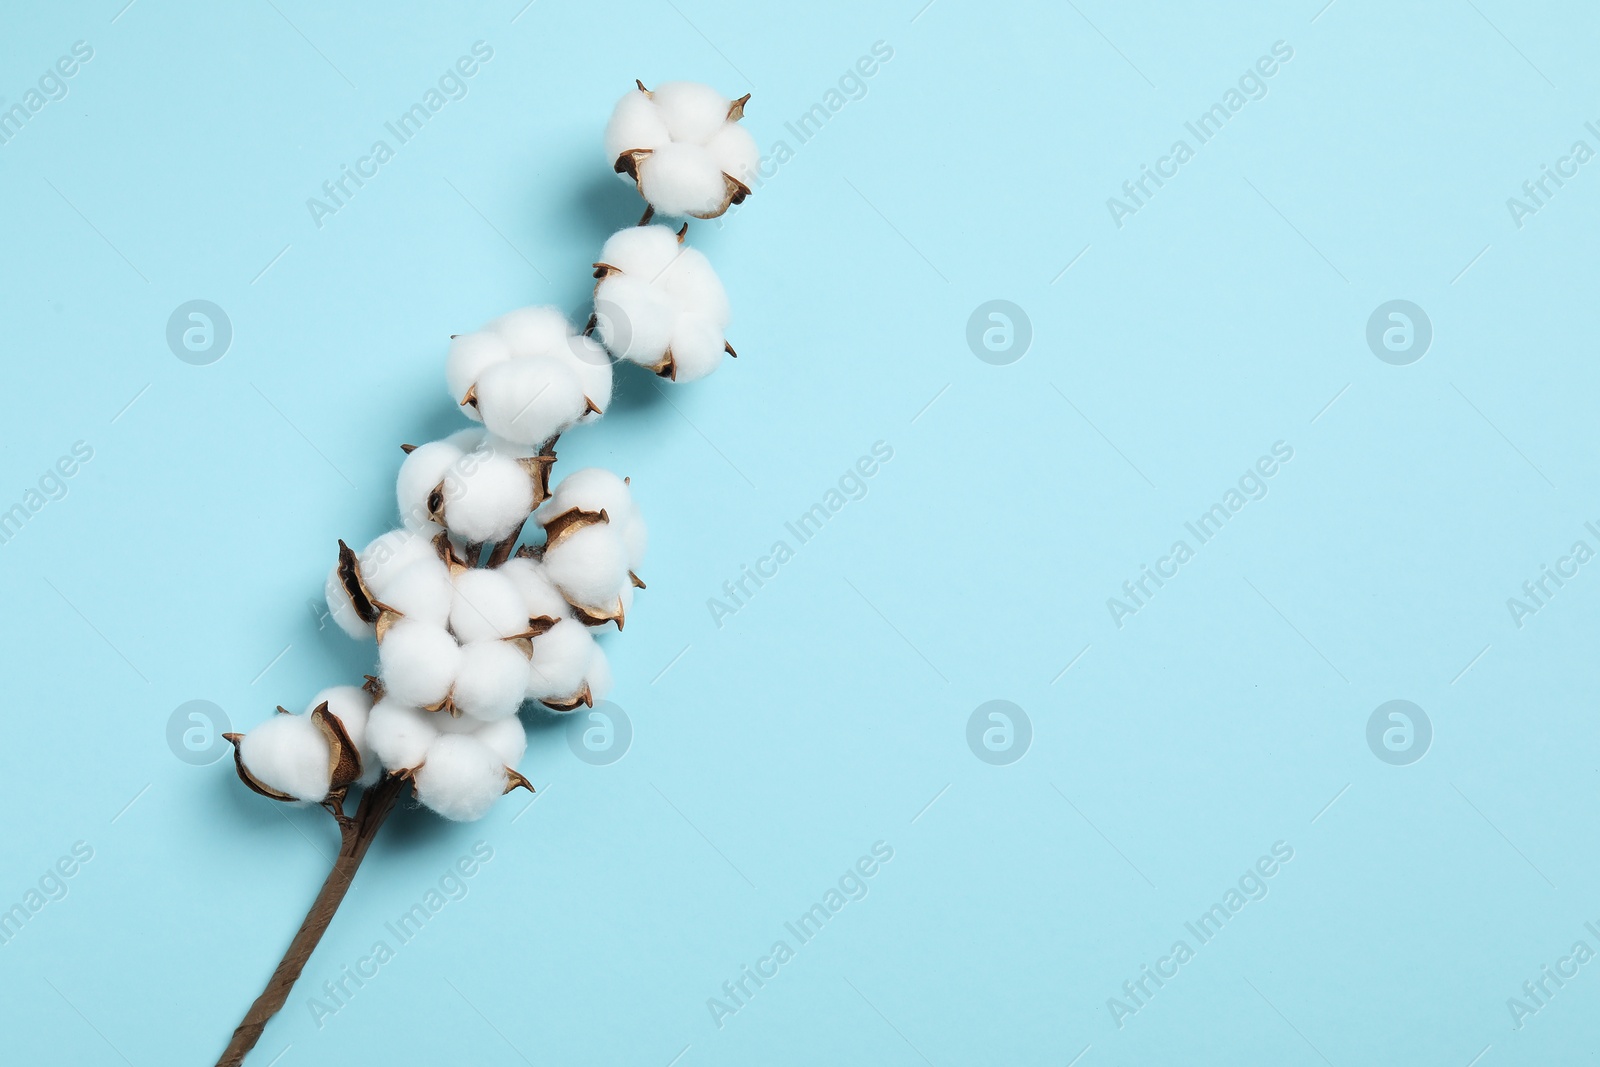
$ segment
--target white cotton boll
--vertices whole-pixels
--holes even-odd
[[[543,573],[540,565],[530,558],[514,557],[494,570],[506,577],[519,592],[528,619],[541,618],[564,619],[570,614],[570,606],[560,592]]]
[[[459,335],[452,340],[446,362],[446,376],[448,388],[453,401],[460,405],[470,389],[489,368],[513,357],[505,336],[486,330]],[[480,415],[468,404],[462,411],[470,418],[480,421]]]
[[[579,380],[583,393],[594,409],[587,412],[577,421],[586,424],[599,419],[610,406],[613,389],[613,361],[602,345],[590,337],[574,336],[568,338],[563,353],[564,358]]]
[[[373,706],[368,719],[367,739],[383,768],[391,771],[412,770],[424,759],[429,747],[440,735],[439,724],[452,721],[449,716],[428,712],[387,697]]]
[[[721,330],[713,321],[699,314],[686,313],[678,315],[671,345],[674,364],[674,381],[682,383],[704,378],[720,367],[725,357],[725,339]]]
[[[532,479],[526,469],[512,457],[486,449],[472,455],[455,476],[455,493],[446,497],[445,520],[450,531],[470,543],[479,544],[498,541],[512,535],[534,507]]]
[[[618,358],[649,367],[660,363],[670,343],[676,311],[664,293],[657,291],[646,279],[614,274],[602,280],[595,290],[596,334],[609,352]]]
[[[280,715],[270,718],[248,731],[239,741],[239,758],[253,777],[264,786],[306,802],[320,802],[328,795],[331,776],[329,744],[321,731],[306,715]]]
[[[497,640],[527,631],[529,618],[523,597],[516,584],[498,569],[469,569],[456,575],[453,605],[449,615],[451,629],[462,642]]]
[[[648,282],[658,278],[685,250],[672,228],[660,225],[628,227],[612,235],[603,245],[598,261]]]
[[[603,468],[586,468],[566,475],[556,486],[550,499],[539,509],[538,517],[541,524],[573,508],[594,512],[605,511],[611,523],[618,528],[628,549],[628,567],[635,570],[642,562],[647,544],[647,531],[629,487],[621,477]]]
[[[454,599],[454,590],[448,566],[435,555],[415,561],[387,583],[382,600],[384,604],[409,619],[442,629],[449,620]]]
[[[609,661],[602,648],[597,643],[584,676],[584,681],[587,686],[592,701],[597,704],[608,697],[612,689],[613,679]]]
[[[672,216],[708,216],[723,209],[727,194],[727,185],[720,169],[708,150],[699,144],[673,142],[659,147],[638,164],[640,193],[659,213]]]
[[[607,614],[614,610],[624,589],[630,585],[627,548],[618,530],[607,523],[587,526],[577,530],[546,551],[543,563],[546,576],[562,592],[569,602],[592,613]]]
[[[513,715],[499,720],[481,723],[470,735],[490,749],[505,766],[513,768],[520,762],[526,752],[527,742],[526,732],[521,720]]]
[[[721,171],[739,180],[748,188],[753,188],[759,180],[760,151],[752,135],[739,123],[725,123],[706,144],[707,150]]]
[[[484,721],[492,721],[514,716],[524,701],[529,660],[517,646],[507,641],[490,639],[463,644],[461,660],[452,698],[454,705],[467,716]]]
[[[533,655],[528,665],[526,693],[528,698],[540,701],[551,700],[566,701],[578,693],[598,645],[587,629],[574,620],[565,620],[533,640]]]
[[[635,89],[623,96],[618,102],[603,132],[607,167],[613,167],[618,157],[625,152],[638,149],[652,149],[671,140],[669,131],[650,95]],[[628,175],[621,175],[626,181]]]
[[[411,530],[419,530],[430,524],[428,501],[434,490],[449,479],[465,453],[450,441],[435,441],[421,445],[404,458],[397,479],[396,497],[402,522]],[[446,484],[447,494],[453,487]]]
[[[503,793],[509,780],[505,765],[493,750],[471,735],[444,735],[434,741],[415,777],[416,796],[426,806],[448,819],[455,821],[474,821],[484,816]]]
[[[419,529],[405,528],[387,532],[370,543],[358,556],[363,579],[373,595],[380,598],[391,582],[408,567],[419,560],[437,560],[437,551],[432,542],[441,528],[431,522]]]
[[[572,331],[566,316],[560,309],[550,306],[533,306],[515,310],[493,320],[484,327],[485,331],[494,333],[505,341],[513,358],[555,355]]]
[[[367,723],[373,703],[372,696],[363,687],[340,686],[323,689],[313,697],[306,709],[307,715],[326,702],[329,712],[341,722],[359,754],[363,772],[359,780],[362,785],[371,785],[378,779],[380,768],[379,761],[366,738]]]
[[[398,573],[417,559],[437,557],[430,538],[440,529],[431,523],[416,531],[405,529],[389,531],[374,540],[357,555],[363,579],[372,596],[382,599],[383,592]],[[361,620],[340,578],[337,562],[330,571],[325,588],[330,613],[337,625],[353,638],[370,637],[374,632],[374,625]]]
[[[537,445],[564,431],[584,414],[586,407],[582,386],[576,374],[565,360],[548,356],[519,359],[490,368],[478,382],[477,395],[482,420],[491,433],[518,444]]]
[[[443,627],[412,619],[401,619],[390,628],[379,647],[380,659],[379,670],[387,695],[405,704],[425,708],[441,704],[447,697],[458,672],[461,653],[455,638]]]
[[[725,289],[708,258],[697,249],[686,248],[681,256],[660,277],[655,284],[664,291],[680,311],[702,315],[724,329],[731,319],[730,303]]]
[[[726,122],[731,102],[707,84],[677,81],[664,83],[654,90],[652,98],[660,117],[673,140],[702,144],[709,140]]]

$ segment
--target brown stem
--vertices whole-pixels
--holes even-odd
[[[282,1008],[300,974],[330,923],[377,832],[393,808],[406,779],[398,776],[387,775],[365,792],[353,818],[341,821],[341,847],[334,865],[284,956],[265,987],[234,1032],[228,1047],[217,1062],[217,1067],[238,1067],[258,1041],[268,1021]]]
[[[637,225],[642,226],[647,225],[652,219],[655,213],[654,205],[650,203],[647,207],[642,217]]]
[[[526,517],[521,524],[519,523],[516,530],[506,538],[496,543],[484,566],[488,568],[498,567],[509,559],[517,544],[526,522]]]

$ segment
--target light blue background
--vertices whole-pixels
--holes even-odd
[[[210,1063],[273,966],[324,874],[336,840],[328,817],[248,795],[225,762],[194,768],[168,750],[166,721],[187,700],[215,701],[238,728],[370,669],[371,655],[313,614],[337,537],[361,544],[389,524],[399,448],[459,426],[441,381],[446,337],[526,302],[582,310],[598,245],[641,207],[601,160],[601,125],[631,79],[693,78],[753,97],[746,121],[760,143],[795,152],[739,211],[690,231],[727,280],[740,359],[704,383],[664,391],[631,373],[609,418],[562,441],[563,467],[602,463],[632,476],[653,530],[648,585],[611,650],[634,744],[613,766],[579,763],[547,716],[532,722],[525,770],[542,790],[466,827],[407,812],[383,835],[298,989],[250,1062],[753,1064],[1553,1064],[1595,1056],[1600,962],[1591,962],[1518,1031],[1505,1003],[1600,921],[1594,625],[1600,577],[1592,563],[1519,629],[1505,603],[1600,519],[1593,336],[1600,162],[1591,162],[1519,230],[1505,203],[1600,119],[1595,12],[1580,3],[981,3],[808,4],[508,2],[331,9],[294,0],[219,5],[113,1],[7,10],[0,38],[0,93],[8,106],[79,39],[95,56],[0,153],[5,419],[0,508],[15,502],[78,440],[95,456],[0,552],[6,681],[0,907],[16,902],[78,840],[95,856],[0,952],[0,1038],[14,1063]],[[320,230],[304,204],[480,39],[493,61]],[[706,1004],[878,840],[895,852],[853,902],[719,1030]],[[1280,439],[1295,458],[1122,629],[1105,604]],[[320,1029],[306,1003],[480,840],[494,850],[469,887]],[[1106,1004],[1278,840],[1295,859],[1120,1030]],[[1138,214],[1115,226],[1106,202],[1281,39],[1294,57]],[[735,615],[716,627],[706,605],[880,439],[895,457]],[[214,366],[180,363],[163,339],[173,308],[201,297],[226,309],[235,339]],[[1396,697],[1424,707],[1436,736],[1421,762],[1391,767],[1367,749],[1367,716]],[[1425,308],[1435,339],[1420,363],[1391,367],[1366,347],[1367,316],[1396,297]],[[967,749],[967,717],[990,698],[1020,704],[1035,732],[1024,759],[997,768]],[[1034,338],[1020,362],[993,367],[967,348],[967,317],[991,298],[1022,306]],[[894,55],[810,142],[785,129],[880,40]]]

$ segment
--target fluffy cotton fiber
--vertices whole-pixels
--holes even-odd
[[[263,785],[304,802],[319,802],[327,796],[330,786],[330,749],[326,738],[318,727],[305,715],[275,715],[252,728],[239,740],[239,758],[252,775]]]
[[[629,569],[637,569],[642,561],[647,545],[647,530],[628,484],[616,474],[603,468],[585,468],[566,475],[555,487],[550,498],[538,512],[541,523],[574,508],[592,512],[606,511],[611,524],[618,528],[627,547]]]
[[[509,779],[503,762],[495,751],[472,735],[442,735],[431,744],[415,777],[416,794],[422,803],[446,818],[456,821],[473,821],[481,818],[504,792]]]
[[[528,472],[516,459],[491,445],[471,454],[470,459],[454,476],[456,491],[452,496],[447,485],[444,516],[446,528],[469,543],[478,544],[498,541],[514,533],[534,507],[533,484]]]
[[[545,618],[562,619],[570,615],[570,607],[560,592],[546,577],[541,566],[531,559],[515,557],[498,568],[498,572],[512,582],[521,597],[529,619]]]
[[[405,617],[437,627],[444,627],[448,621],[454,597],[454,591],[448,567],[435,555],[413,562],[386,584],[384,594],[379,598],[383,603]]]
[[[585,677],[598,646],[588,630],[575,620],[565,620],[533,641],[533,656],[526,666],[526,696],[531,700],[568,704],[581,690]]]
[[[628,548],[619,530],[608,522],[587,526],[572,532],[544,554],[544,574],[560,590],[569,603],[593,616],[609,616],[618,609],[625,589],[631,588]]]
[[[455,707],[467,716],[486,721],[500,720],[515,715],[525,698],[529,659],[519,647],[502,640],[481,640],[463,645],[460,666],[452,697]]]
[[[490,432],[517,444],[537,445],[565,431],[586,412],[588,405],[578,375],[568,363],[551,357],[532,357],[498,364],[488,369],[476,385],[477,408]]]
[[[443,627],[407,618],[394,623],[380,645],[380,673],[387,695],[403,703],[418,707],[437,706],[447,698],[459,670],[461,652],[455,638]]]
[[[383,767],[391,771],[412,770],[422,762],[430,745],[440,734],[439,724],[452,722],[449,716],[428,712],[387,697],[375,704],[369,716],[367,738]]]
[[[560,431],[562,420],[592,422],[610,403],[613,385],[611,361],[602,347],[592,339],[578,335],[559,308],[543,306],[518,309],[489,322],[482,330],[453,338],[447,364],[447,384],[452,396],[472,418],[500,428],[498,435],[526,444],[537,444]],[[495,369],[525,360],[548,362],[540,373],[526,369],[516,377]],[[574,378],[581,398],[577,414],[569,415],[571,384],[552,367],[564,367]],[[520,412],[531,396],[531,391],[553,390],[534,412]],[[490,414],[483,411],[486,378],[488,382]],[[559,427],[539,434],[547,424]],[[468,397],[476,395],[477,404],[468,403]],[[505,432],[506,426],[513,426],[516,432]]]

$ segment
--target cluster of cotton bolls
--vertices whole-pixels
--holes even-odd
[[[704,85],[667,82],[652,93],[641,86],[620,100],[605,135],[608,158],[633,179],[652,208],[641,225],[621,231],[606,242],[595,265],[594,313],[581,333],[557,307],[524,307],[450,340],[444,374],[451,399],[476,425],[406,451],[395,486],[400,522],[357,553],[343,543],[325,587],[330,616],[350,636],[377,640],[377,668],[364,687],[341,687],[320,692],[304,714],[280,713],[233,740],[239,776],[256,792],[282,801],[324,803],[340,812],[347,789],[390,775],[409,779],[420,802],[451,820],[480,819],[502,793],[530,784],[515,769],[527,745],[518,710],[535,703],[562,714],[604,699],[612,686],[609,662],[597,636],[622,630],[633,600],[648,536],[628,480],[598,467],[573,471],[551,486],[556,439],[574,426],[597,421],[612,402],[614,362],[630,361],[678,383],[705,377],[734,352],[724,336],[730,318],[727,294],[705,255],[684,245],[685,231],[645,224],[652,213],[713,218],[744,197],[756,157],[754,142],[738,123],[748,96],[732,102]]]

